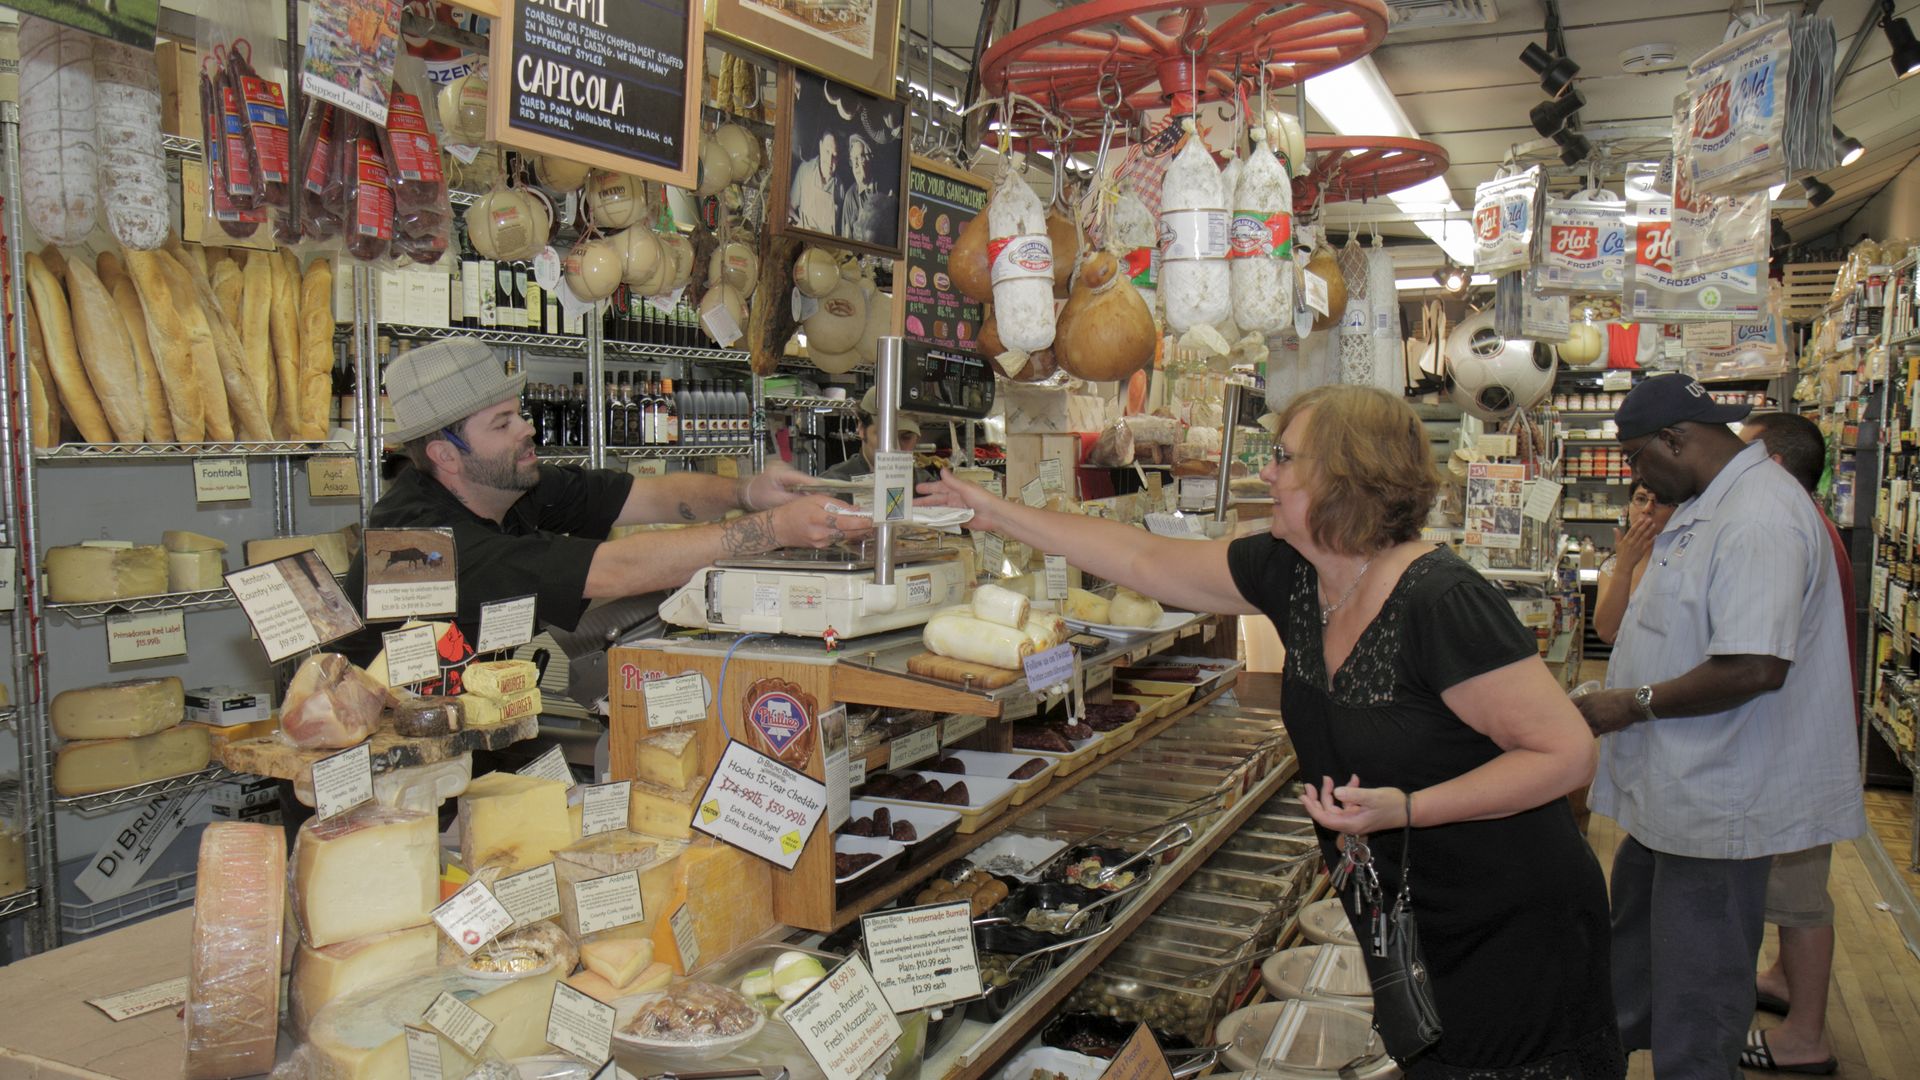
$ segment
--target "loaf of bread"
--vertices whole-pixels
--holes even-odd
[[[234,435],[244,441],[271,441],[271,431],[248,369],[244,349],[238,331],[220,310],[198,255],[190,247],[180,265],[185,275],[185,285],[190,295],[197,298],[202,317],[210,332],[221,383],[224,389]]]
[[[146,439],[146,412],[140,384],[140,372],[119,309],[88,261],[77,259],[69,263],[67,281],[76,342],[82,363],[117,442],[138,443]]]
[[[181,442],[200,442],[206,438],[205,408],[196,371],[190,335],[178,303],[174,299],[163,267],[164,253],[129,250],[127,254],[127,270],[140,300],[150,348],[164,394],[174,440]]]
[[[124,264],[114,250],[103,250],[96,256],[95,269],[98,276],[111,294],[118,280],[127,280],[127,274]]]
[[[91,385],[79,355],[66,296],[44,257],[49,251],[58,259],[58,253],[49,248],[42,252],[28,254],[25,261],[30,295],[39,317],[48,363],[61,400],[63,411],[72,421],[84,441],[92,443],[108,443],[114,440],[113,432]],[[65,261],[61,259],[58,264],[65,270]]]
[[[230,259],[223,258],[215,260],[209,272],[210,280],[221,309],[232,322],[239,326],[242,320],[242,304],[244,285],[242,272],[238,263]]]
[[[327,437],[332,400],[331,386],[334,361],[334,322],[332,269],[329,259],[322,257],[314,260],[307,268],[301,281],[300,314],[301,385],[300,398],[301,419],[299,437],[308,440],[323,440]]]
[[[60,439],[61,413],[57,393],[47,359],[39,320],[34,307],[30,302],[26,307],[28,370],[28,385],[32,420],[31,437],[34,448],[50,448],[59,444]]]
[[[276,407],[272,419],[276,438],[286,440],[299,439],[302,392],[299,339],[298,284],[297,267],[290,267],[291,253],[283,251],[279,254],[261,257],[270,264],[272,287],[270,330],[277,394]]]
[[[134,285],[124,273],[116,280],[107,284],[125,325],[138,369],[141,395],[146,421],[146,439],[151,442],[172,442],[176,439],[161,375],[151,347],[151,340],[144,312]]]
[[[194,283],[184,265],[168,253],[160,252],[159,264],[174,308],[180,315],[191,354],[193,378],[202,401],[206,440],[216,442],[233,442],[234,428],[227,398],[227,384],[224,380],[211,326],[205,310],[198,301]]]
[[[271,420],[276,413],[275,366],[270,328],[273,299],[273,283],[272,268],[277,260],[272,253],[254,252],[243,269],[243,291],[240,321],[236,324],[243,350],[245,368],[268,430],[265,439],[274,437]]]

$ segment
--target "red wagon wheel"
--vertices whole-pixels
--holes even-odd
[[[1449,166],[1449,156],[1441,146],[1424,140],[1385,136],[1308,136],[1305,144],[1313,166],[1307,175],[1292,180],[1295,214],[1309,213],[1324,191],[1324,202],[1370,200],[1409,188],[1444,174]]]
[[[1020,93],[1073,120],[1091,120],[1104,114],[1100,91],[1103,79],[1117,80],[1125,104],[1137,112],[1166,105],[1177,97],[1182,107],[1231,95],[1236,67],[1265,67],[1268,87],[1292,85],[1367,55],[1384,39],[1389,19],[1383,0],[1319,0],[1273,5],[1215,0],[1089,0],[1018,28],[996,41],[983,57],[982,78],[988,94]]]

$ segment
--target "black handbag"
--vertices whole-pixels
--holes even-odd
[[[1404,1063],[1437,1043],[1443,1031],[1434,1001],[1432,983],[1421,952],[1417,928],[1410,905],[1411,793],[1407,797],[1407,823],[1403,830],[1400,891],[1387,919],[1386,950],[1374,963],[1374,1026],[1390,1056]]]

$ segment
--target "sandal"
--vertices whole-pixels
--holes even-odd
[[[1838,1070],[1837,1058],[1831,1057],[1822,1062],[1783,1065],[1775,1062],[1763,1031],[1749,1030],[1747,1045],[1740,1055],[1740,1063],[1743,1068],[1784,1073],[1815,1075],[1831,1075]]]

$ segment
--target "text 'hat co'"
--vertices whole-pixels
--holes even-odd
[[[1718,404],[1703,385],[1689,375],[1674,373],[1649,377],[1634,387],[1614,414],[1618,440],[1622,442],[1654,433],[1679,423],[1688,422],[1729,424],[1745,419],[1751,411],[1751,405]]]
[[[489,346],[473,338],[452,338],[431,343],[408,352],[390,363],[383,379],[393,416],[383,435],[388,444],[403,443],[454,424],[483,409],[520,396],[526,383],[525,373],[506,374],[504,366]]]

